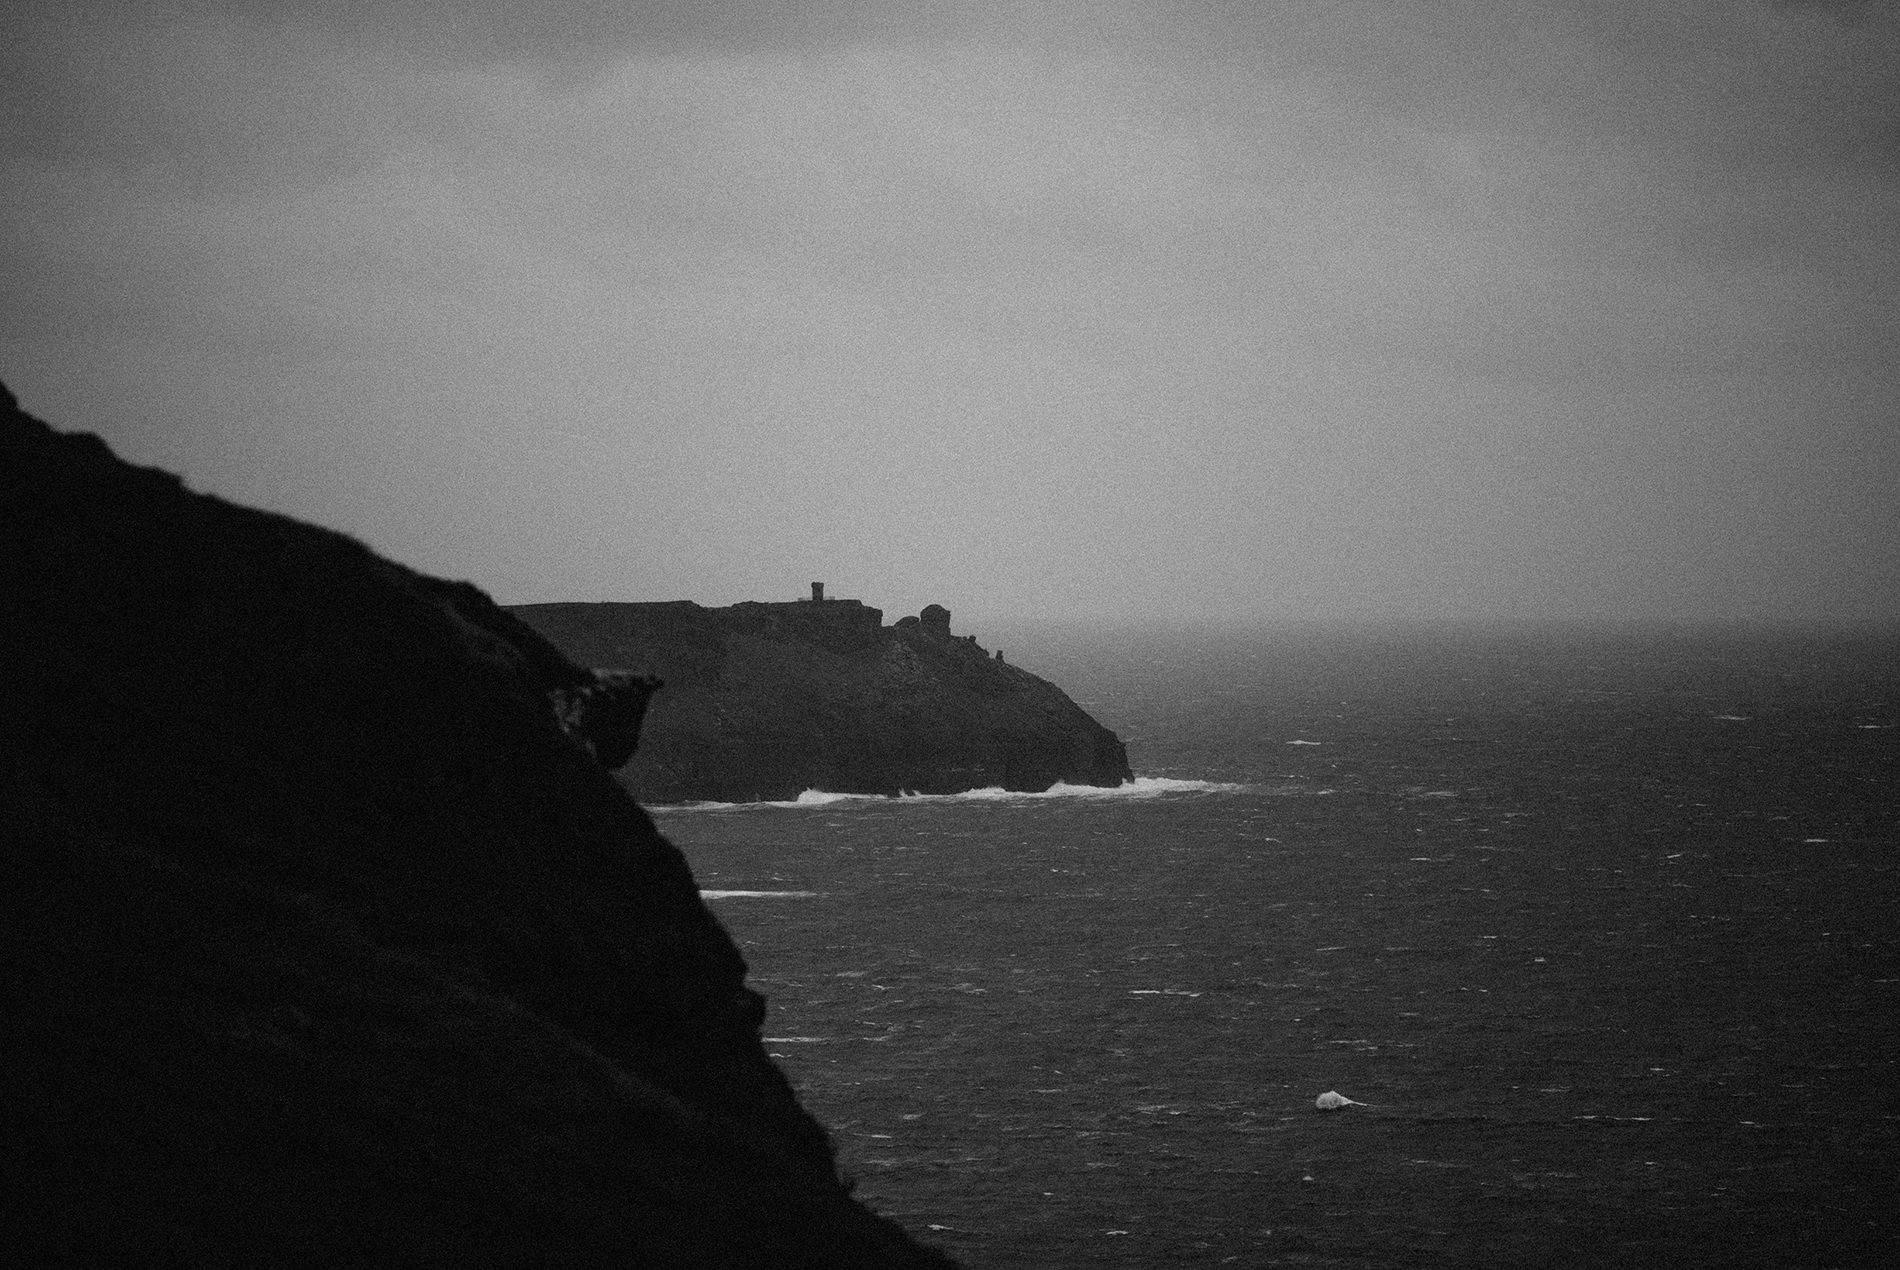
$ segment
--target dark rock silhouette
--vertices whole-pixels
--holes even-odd
[[[1131,778],[1123,744],[1052,684],[986,653],[971,636],[952,636],[949,611],[936,604],[885,628],[880,611],[850,600],[744,604],[711,609],[690,603],[575,603],[516,606],[509,611],[576,660],[593,665],[629,667],[665,681],[653,700],[642,744],[621,777],[646,802],[790,800],[809,788],[857,794],[950,793],[992,786],[1038,792],[1058,782],[1112,786]]]
[[[850,1199],[823,1129],[802,1110],[757,1038],[764,1009],[734,945],[702,902],[685,861],[606,771],[633,751],[652,681],[586,672],[471,586],[421,577],[332,532],[187,492],[174,476],[120,463],[96,437],[56,433],[0,398],[0,814],[10,844],[0,896],[0,1068],[7,1080],[0,1132],[8,1259],[17,1265],[738,1267],[939,1266],[949,1263]]]
[[[563,729],[606,769],[618,768],[628,762],[636,750],[642,722],[652,695],[663,685],[657,678],[618,671],[595,671],[595,681],[575,688],[557,688],[550,690],[550,702]]]

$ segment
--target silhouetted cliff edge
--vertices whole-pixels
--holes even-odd
[[[987,787],[1039,792],[1058,782],[1112,787],[1131,777],[1123,744],[1052,684],[986,653],[971,638],[952,635],[949,612],[935,604],[886,628],[880,611],[849,599],[704,607],[691,603],[566,603],[513,606],[508,610],[579,663],[656,674],[665,685],[653,700],[641,746],[621,776],[646,803],[793,799],[807,788],[847,793],[951,793]]]
[[[741,1267],[942,1266],[949,1263],[848,1198],[824,1131],[802,1109],[757,1039],[764,1002],[745,987],[742,957],[701,900],[684,860],[598,762],[625,759],[649,684],[595,680],[470,587],[421,577],[331,532],[186,492],[173,476],[120,463],[96,437],[57,434],[0,396],[0,815],[8,841],[0,899],[1,1161],[7,1259],[15,1265]]]

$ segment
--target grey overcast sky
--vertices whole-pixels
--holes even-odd
[[[762,0],[137,0],[10,0],[1,58],[0,371],[28,409],[219,494],[344,529],[416,568],[475,581],[502,601],[793,598],[816,578],[898,615],[941,601],[965,630],[988,620],[1900,619],[1900,14],[1884,3],[1748,0],[1108,0],[1039,4]]]

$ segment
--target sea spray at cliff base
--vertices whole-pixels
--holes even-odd
[[[1058,783],[1043,791],[1013,791],[994,786],[951,794],[927,794],[875,795],[806,790],[793,800],[772,800],[750,803],[705,802],[655,805],[649,809],[656,812],[723,811],[748,808],[811,809],[846,807],[859,804],[867,806],[1004,803],[1031,803],[1049,800],[1081,800],[1088,801],[1141,800],[1183,796],[1258,792],[1257,787],[1241,783],[1165,777],[1139,776],[1118,786],[1089,786]]]

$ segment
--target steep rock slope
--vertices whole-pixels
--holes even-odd
[[[600,764],[625,760],[649,684],[595,680],[471,587],[419,577],[338,534],[186,492],[173,476],[120,463],[96,437],[55,434],[0,391],[0,812],[9,844],[0,896],[0,1067],[8,1079],[0,1132],[8,1259],[28,1265],[921,1266],[948,1264],[848,1197],[823,1130],[800,1107],[757,1039],[764,1001],[745,987],[742,957],[701,900],[684,860]]]
[[[569,603],[516,606],[508,610],[583,665],[623,668],[658,677],[665,685],[653,698],[642,745],[621,776],[644,802],[788,800],[808,789],[858,793],[950,793],[990,786],[1038,792],[1058,782],[1111,786],[1131,778],[1123,744],[1052,684],[986,653],[971,638],[952,635],[948,611],[932,604],[923,614],[883,627],[881,612],[850,600],[704,607],[690,603]]]

